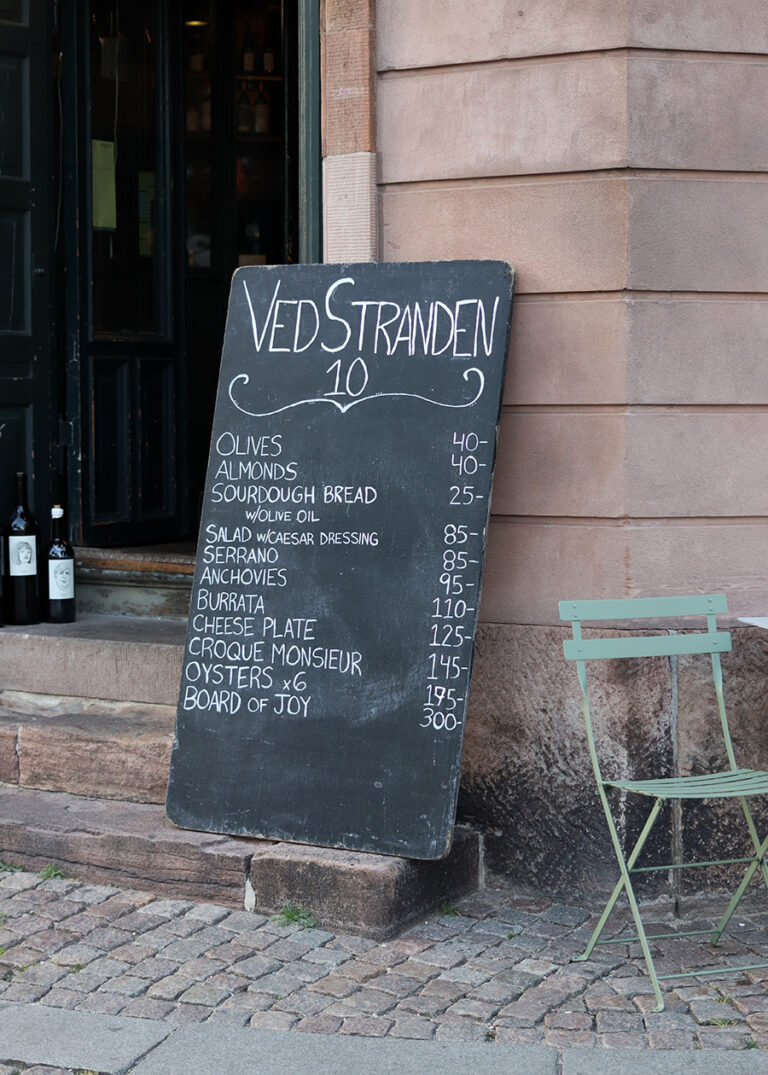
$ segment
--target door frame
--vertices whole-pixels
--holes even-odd
[[[24,469],[29,475],[30,501],[46,532],[50,506],[57,493],[54,446],[57,439],[55,361],[56,313],[54,298],[54,246],[55,196],[53,188],[53,134],[54,86],[50,61],[54,28],[54,10],[47,0],[8,1],[2,4],[4,18],[0,24],[0,53],[3,70],[0,87],[5,94],[1,128],[6,150],[0,157],[0,214],[4,231],[0,249],[6,271],[8,322],[0,331],[0,502],[8,507],[12,503],[14,473]]]

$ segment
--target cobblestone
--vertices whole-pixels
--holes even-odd
[[[162,1019],[174,1008],[173,1004],[169,1002],[144,996],[132,999],[121,1010],[122,1015],[130,1017],[149,1019]]]
[[[117,993],[108,993],[99,992],[85,996],[76,1006],[77,1010],[106,1015],[115,1015],[122,1011],[128,1001],[128,997]]]
[[[207,957],[199,957],[183,963],[178,967],[178,972],[196,981],[204,981],[213,975],[225,969],[227,965],[225,962]],[[171,964],[170,960],[163,959],[161,962]]]
[[[147,984],[146,980],[132,976],[127,975],[109,979],[98,988],[100,992],[116,993],[126,997],[135,997],[143,994],[147,989]]]
[[[61,966],[73,967],[86,965],[103,956],[104,952],[99,948],[93,945],[84,943],[70,945],[54,953],[52,957],[54,962]]]
[[[228,911],[224,908],[214,904],[198,904],[190,908],[186,913],[186,918],[212,925],[221,921],[228,916]]]
[[[745,1027],[740,1029],[713,1027],[701,1027],[696,1035],[699,1045],[703,1048],[712,1048],[732,1050],[740,1050],[745,1048],[745,1044],[751,1035]]]
[[[359,960],[350,960],[337,968],[336,973],[339,976],[360,983],[366,982],[382,974],[382,968],[371,964],[361,959]]]
[[[493,1040],[494,1034],[489,1028],[470,1019],[454,1017],[444,1019],[438,1024],[435,1035],[438,1040],[445,1041],[488,1041]]]
[[[436,1017],[443,1013],[448,1007],[450,1002],[446,998],[432,997],[420,995],[416,996],[412,996],[401,1002],[399,1006],[405,1011],[429,1017]]]
[[[32,1003],[42,998],[49,990],[50,986],[37,984],[31,982],[27,983],[17,982],[19,983],[13,983],[3,992],[3,1000],[25,1003]]]
[[[596,1029],[599,1034],[619,1032],[642,1032],[644,1028],[643,1019],[641,1015],[628,1012],[614,1011],[600,1011],[596,1017]]]
[[[211,1008],[215,1007],[230,996],[230,992],[222,988],[212,987],[206,984],[198,983],[192,986],[178,997],[179,1003],[187,1003],[205,1005]]]
[[[193,959],[204,954],[211,946],[206,938],[192,935],[194,936],[177,940],[171,942],[162,949],[164,957],[171,959],[175,959],[181,962]]]
[[[177,900],[154,900],[145,904],[139,911],[140,913],[145,912],[157,916],[161,916],[167,918],[177,917],[192,909],[194,905],[190,902]]]
[[[470,987],[481,985],[489,980],[490,975],[479,971],[473,970],[465,965],[463,965],[446,970],[440,977],[444,980],[457,983]]]
[[[147,997],[162,1000],[174,1000],[194,984],[192,980],[182,976],[174,974],[150,985],[147,990]]]
[[[289,1030],[297,1021],[298,1016],[282,1011],[268,1010],[255,1012],[247,1023],[252,1027],[275,1030]]]
[[[220,1010],[253,1012],[259,1010],[266,1010],[273,1006],[274,1002],[274,997],[261,994],[257,994],[249,991],[236,994],[228,998],[221,1006]]]
[[[282,965],[278,961],[260,956],[253,956],[251,958],[239,961],[234,964],[237,974],[244,976],[250,979],[257,979],[274,972],[280,969]]]
[[[180,1024],[187,1023],[197,1023],[205,1021],[210,1015],[210,1009],[202,1005],[183,1004],[175,1007],[165,1016],[167,1021]]]
[[[599,1035],[598,1040],[601,1045],[606,1048],[629,1049],[641,1049],[647,1047],[648,1043],[646,1037],[641,1033],[621,1032]]]
[[[332,973],[327,976],[310,985],[309,988],[314,991],[336,997],[346,997],[360,987],[354,982],[341,977],[334,973]]]
[[[666,1010],[658,1014],[638,944],[615,946],[583,962],[571,960],[587,943],[595,910],[528,893],[488,889],[456,903],[457,915],[434,915],[385,943],[315,927],[285,926],[266,917],[204,903],[169,899],[68,880],[45,882],[24,872],[0,877],[0,969],[3,1000],[181,1023],[210,1021],[277,1030],[401,1038],[543,1044],[559,1048],[768,1049],[768,972],[748,972],[731,982],[686,979],[663,984]],[[768,914],[764,896],[751,900],[756,912],[739,916],[739,940],[725,940],[716,952],[688,941],[659,943],[657,968],[678,968],[695,956],[718,966],[730,955],[746,962],[760,962],[768,951]],[[695,927],[707,901],[700,901],[678,921],[655,909],[659,933]]]
[[[42,998],[40,1002],[46,1006],[68,1009],[74,1009],[77,1004],[85,1000],[87,994],[65,988],[55,987]]]
[[[557,1011],[548,1013],[544,1020],[546,1026],[553,1030],[578,1031],[591,1030],[593,1026],[593,1019],[591,1015],[582,1011]]]
[[[597,1035],[591,1031],[583,1029],[577,1030],[551,1029],[546,1032],[543,1039],[544,1044],[558,1048],[589,1047],[595,1047],[598,1043]]]
[[[341,1018],[320,1014],[306,1017],[301,1019],[294,1025],[294,1029],[311,1033],[319,1033],[332,1034],[337,1032],[340,1028],[343,1021]]]
[[[143,959],[132,968],[132,974],[137,977],[145,978],[151,981],[158,981],[167,976],[171,975],[177,970],[179,965],[175,961],[159,956],[151,956],[153,957]]]
[[[690,1003],[690,1012],[696,1022],[702,1025],[719,1026],[729,1022],[740,1023],[745,1022],[745,1015],[730,1004],[712,999],[714,1000],[695,1000]]]
[[[395,999],[392,995],[370,987],[364,987],[349,998],[349,1002],[354,1008],[370,1014],[378,1015],[388,1011],[395,1005]]]
[[[376,1037],[384,1037],[393,1025],[393,1020],[376,1017],[352,1016],[343,1020],[338,1033],[345,1035]]]

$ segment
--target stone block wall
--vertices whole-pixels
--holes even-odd
[[[603,827],[593,836],[586,826],[595,804],[584,753],[575,673],[562,659],[557,600],[725,591],[732,615],[768,613],[768,487],[763,459],[768,439],[768,132],[763,113],[768,85],[768,29],[762,0],[725,5],[715,0],[582,0],[487,0],[474,7],[458,0],[376,0],[369,94],[376,120],[378,256],[384,260],[500,258],[516,268],[516,296],[460,808],[486,825],[491,866],[562,886],[598,879],[611,851]],[[604,735],[607,752],[617,765],[654,759],[697,766],[710,759],[710,740],[685,733],[672,704],[674,670],[664,661],[662,669],[602,670],[613,705]],[[758,635],[740,630],[726,664],[737,679],[735,724],[762,755],[768,726],[760,689],[768,674],[767,648]],[[332,10],[372,8],[373,0],[326,0]],[[708,705],[693,691],[693,729]],[[669,823],[659,839],[674,839]]]

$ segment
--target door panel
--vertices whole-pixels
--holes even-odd
[[[70,31],[76,54],[75,68],[69,73],[78,90],[68,98],[64,129],[79,129],[76,160],[77,204],[74,214],[83,224],[75,230],[70,218],[72,244],[67,261],[81,264],[69,291],[68,309],[72,334],[68,398],[75,431],[79,413],[88,418],[79,425],[82,451],[70,453],[74,489],[80,487],[81,539],[89,545],[144,544],[180,537],[186,529],[178,472],[181,460],[176,447],[183,333],[178,331],[183,261],[174,212],[171,130],[177,113],[170,87],[172,54],[169,21],[174,0],[135,0],[130,5],[114,0],[78,0]]]
[[[128,360],[96,357],[91,364],[91,401],[90,412],[93,417],[93,442],[97,449],[94,453],[92,470],[93,482],[92,499],[94,506],[92,526],[120,524],[130,524],[132,513],[130,471],[131,447],[130,414],[130,364]]]
[[[139,386],[140,396],[138,412],[139,422],[141,489],[141,516],[144,521],[166,517],[174,508],[175,485],[171,477],[175,473],[174,370],[171,362],[155,359],[142,360],[139,369]],[[159,461],[167,461],[162,466]]]
[[[52,477],[50,442],[53,427],[51,342],[53,337],[50,236],[51,232],[50,161],[52,97],[48,58],[51,29],[49,22],[50,5],[43,0],[30,0],[26,3],[0,0],[0,518],[5,516],[13,496],[12,473],[25,468],[30,478],[30,497],[39,516],[45,516],[50,502]]]

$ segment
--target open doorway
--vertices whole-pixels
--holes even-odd
[[[307,15],[313,5],[297,0],[79,0],[60,9],[62,232],[57,281],[63,301],[60,356],[69,512],[75,543],[91,547],[138,546],[195,539],[231,274],[239,265],[284,263],[318,256],[301,242],[309,218],[319,214],[318,198],[302,197],[310,172],[319,172],[318,89],[298,61],[317,49],[316,24]]]

